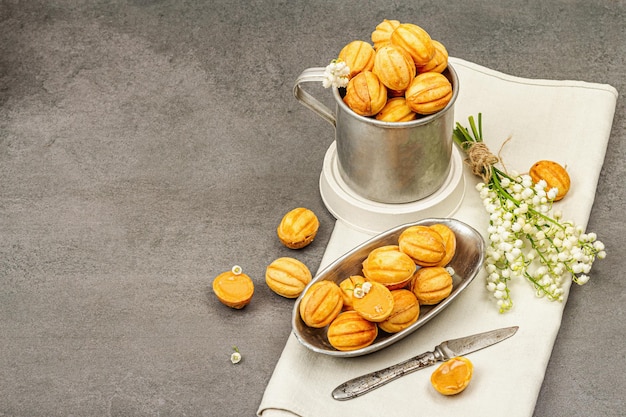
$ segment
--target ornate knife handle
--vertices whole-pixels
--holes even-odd
[[[354,378],[340,385],[332,391],[332,395],[334,399],[342,401],[357,397],[388,383],[407,374],[432,365],[439,361],[444,359],[444,355],[437,346],[433,352],[427,352],[414,357],[407,360],[380,370]]]

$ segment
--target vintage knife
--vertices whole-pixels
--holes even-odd
[[[388,383],[400,377],[441,361],[445,361],[456,356],[462,356],[479,350],[500,342],[514,335],[518,329],[518,325],[494,330],[462,338],[445,341],[435,347],[433,351],[424,353],[397,364],[350,380],[340,385],[332,391],[332,395],[334,399],[342,401],[357,397]]]

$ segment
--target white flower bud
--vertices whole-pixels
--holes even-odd
[[[552,188],[548,191],[547,196],[547,198],[550,200],[554,200],[556,197],[558,193],[558,189],[556,188]]]
[[[499,248],[501,252],[505,253],[510,251],[512,249],[512,245],[510,243],[506,242],[501,242],[498,247]]]
[[[521,203],[519,207],[520,212],[521,214],[525,214],[527,213],[529,208],[527,203]]]
[[[583,272],[583,265],[580,263],[576,263],[570,268],[572,268],[572,272],[575,274],[579,274]]]
[[[360,298],[359,299],[364,297],[365,293],[362,287],[358,286],[360,287],[355,287],[353,290],[353,297],[358,298]]]
[[[585,275],[580,275],[574,279],[575,282],[580,285],[583,285],[589,281],[589,276]]]
[[[562,247],[564,250],[568,250],[572,248],[572,243],[570,239],[566,239],[562,241]]]
[[[528,188],[526,188],[522,191],[521,196],[524,200],[531,198],[534,194],[532,189]]]

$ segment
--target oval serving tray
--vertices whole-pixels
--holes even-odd
[[[431,218],[399,226],[382,233],[367,241],[340,257],[317,274],[307,286],[295,303],[292,316],[292,327],[297,340],[306,347],[315,352],[337,357],[355,357],[371,353],[384,348],[402,339],[415,331],[437,315],[458,297],[480,271],[484,258],[485,244],[481,235],[472,227],[458,220],[445,218]],[[407,328],[395,334],[390,334],[380,330],[377,338],[374,343],[366,347],[351,351],[339,351],[332,347],[326,337],[327,327],[318,329],[309,327],[302,321],[299,312],[299,306],[303,295],[313,283],[322,280],[331,280],[338,284],[346,278],[352,275],[362,275],[362,263],[372,249],[385,245],[397,244],[399,235],[408,227],[416,225],[431,225],[436,223],[443,223],[455,232],[457,243],[455,255],[449,265],[454,270],[453,281],[453,290],[448,297],[436,305],[421,305],[418,321]]]

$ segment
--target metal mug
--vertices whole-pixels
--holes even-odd
[[[363,198],[382,203],[407,203],[420,200],[432,194],[442,186],[450,170],[453,143],[452,134],[454,127],[454,104],[458,95],[459,86],[457,74],[450,64],[443,73],[452,84],[453,92],[452,98],[445,108],[435,114],[424,116],[410,122],[384,122],[371,117],[360,116],[348,107],[343,101],[340,89],[332,88],[336,106],[334,114],[328,107],[302,88],[302,84],[309,82],[319,82],[323,81],[324,67],[315,67],[304,70],[297,79],[294,86],[294,95],[300,102],[334,126],[339,174],[350,189]]]

